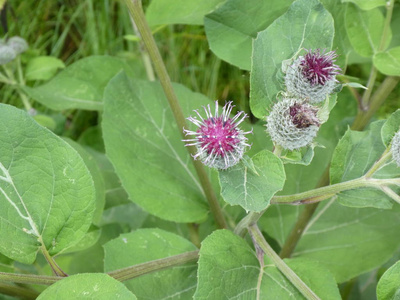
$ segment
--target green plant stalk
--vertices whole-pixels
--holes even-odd
[[[32,107],[28,99],[25,94],[23,94],[18,85],[19,84],[25,85],[22,75],[22,71],[20,63],[20,59],[18,56],[17,61],[17,63],[18,73],[20,81],[16,81],[16,80],[13,73],[4,65],[3,64],[3,68],[10,84],[11,85],[15,87],[17,92],[21,99],[26,110],[29,111]]]
[[[364,176],[367,178],[373,177],[372,176],[372,175],[385,165],[388,160],[392,157],[392,152],[391,152],[389,147],[387,148],[386,148],[384,152],[380,158],[367,172]]]
[[[41,251],[44,256],[46,260],[49,264],[54,274],[59,277],[67,277],[68,275],[60,268],[51,255],[50,255],[44,245],[41,247]],[[43,242],[42,243],[43,245]]]
[[[149,81],[155,81],[155,76],[153,68],[151,64],[151,60],[146,50],[137,27],[132,17],[130,17],[133,29],[135,33],[140,39],[138,44],[139,50],[140,51],[144,67],[145,67],[146,74]]]
[[[25,299],[35,299],[39,296],[39,292],[35,291],[36,290],[29,289],[22,287],[5,283],[0,282],[0,294],[3,294],[20,298]]]
[[[351,127],[352,130],[363,130],[370,120],[375,113],[383,103],[400,81],[400,77],[388,76],[384,80],[371,98],[371,102],[367,111],[359,111]]]
[[[149,27],[145,18],[140,0],[125,0],[125,3],[136,25],[152,61],[157,74],[174,116],[179,129],[187,128],[187,125],[184,116],[173,88],[169,76]],[[197,160],[193,160],[193,163],[202,186],[211,210],[211,211],[219,228],[227,228],[227,224],[217,198],[207,174],[202,163]],[[187,148],[192,157],[197,151],[196,147],[192,146],[187,147]],[[184,137],[183,131],[181,131],[182,136]]]
[[[359,113],[361,114],[366,111],[369,111],[369,107],[373,101],[370,99],[375,83],[378,71],[373,64],[370,75],[367,85],[367,89],[364,93],[360,103]],[[378,52],[383,51],[385,47],[389,34],[390,24],[392,16],[394,4],[394,0],[388,0],[386,7],[387,12],[386,13],[384,28],[382,34],[382,35],[378,49]]]
[[[173,256],[151,261],[121,269],[106,273],[117,280],[121,281],[125,281],[155,271],[157,271],[172,267],[186,263],[193,262],[197,261],[199,252],[197,249],[196,251],[188,252]]]
[[[31,274],[24,274],[12,273],[0,272],[0,282],[3,281],[17,283],[27,284],[46,285],[50,285],[62,279],[63,279],[63,277],[53,276],[35,275]]]
[[[270,202],[274,204],[280,203],[295,204],[299,204],[306,203],[308,199],[312,199],[311,202],[318,202],[330,198],[340,192],[344,191],[358,188],[363,187],[370,187],[379,188],[382,186],[389,184],[393,184],[393,180],[367,178],[363,176],[359,178],[331,185],[325,186],[312,190],[291,195],[278,196],[274,196]]]
[[[301,279],[275,252],[267,242],[260,231],[256,224],[252,224],[248,229],[253,239],[264,252],[273,262],[274,264],[284,275],[299,291],[306,299],[311,300],[321,300]]]
[[[197,261],[199,251],[197,250],[176,255],[143,263],[135,265],[125,268],[112,271],[107,273],[110,276],[120,281],[124,281],[156,271],[159,271],[167,268],[177,266],[186,263]],[[0,282],[2,281],[27,284],[50,285],[64,278],[65,277],[53,276],[47,276],[28,274],[21,274],[0,272]]]

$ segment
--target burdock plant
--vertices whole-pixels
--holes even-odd
[[[267,130],[274,144],[281,146],[283,149],[292,150],[298,149],[311,144],[313,140],[316,136],[320,126],[320,122],[317,116],[317,108],[297,98],[284,98],[273,106],[271,112],[267,118]]]
[[[305,56],[300,56],[288,67],[285,78],[285,84],[289,94],[300,98],[304,98],[313,103],[318,103],[324,101],[329,94],[331,94],[337,84],[336,75],[340,74],[341,68],[334,63],[337,55],[334,51],[325,52],[318,49],[314,51],[308,50]]]
[[[197,110],[194,110],[199,118],[191,116],[187,119],[198,127],[197,131],[193,131],[184,129],[185,135],[193,135],[194,138],[183,140],[187,142],[186,146],[196,146],[198,150],[194,157],[195,159],[199,159],[208,167],[219,169],[226,169],[238,163],[243,156],[246,147],[251,147],[247,142],[246,134],[251,133],[251,131],[246,132],[237,127],[247,116],[243,111],[239,111],[234,117],[230,117],[233,106],[231,102],[226,103],[220,115],[218,103],[216,100],[214,116],[210,106],[204,107],[206,118],[203,118]]]

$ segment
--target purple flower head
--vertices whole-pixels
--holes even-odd
[[[243,156],[246,147],[250,147],[245,136],[253,131],[245,132],[237,126],[248,116],[244,112],[240,111],[232,118],[229,117],[233,107],[232,102],[228,102],[222,109],[222,113],[219,115],[219,110],[218,101],[215,101],[215,111],[213,116],[210,105],[204,108],[206,118],[203,118],[197,110],[195,110],[198,117],[189,117],[187,119],[198,127],[197,131],[192,131],[184,129],[185,135],[193,135],[192,139],[182,140],[188,142],[185,146],[196,146],[198,151],[194,156],[195,160],[199,158],[206,166],[219,169],[226,169],[238,163]]]
[[[303,76],[309,81],[311,85],[325,85],[327,81],[334,79],[335,81],[335,76],[339,74],[341,70],[340,67],[333,63],[336,61],[337,55],[335,51],[330,51],[326,53],[324,49],[321,53],[321,49],[317,49],[317,50],[313,52],[309,49],[307,53],[303,58],[301,62]]]
[[[310,50],[303,56],[299,56],[287,69],[285,77],[285,83],[287,90],[289,96],[304,99],[308,102],[313,103],[319,103],[325,100],[334,90],[337,85],[336,75],[340,74],[341,69],[334,63],[337,56],[335,51],[326,52],[318,49],[314,51]]]

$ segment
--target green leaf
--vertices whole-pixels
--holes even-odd
[[[352,49],[350,42],[347,36],[345,25],[345,18],[346,4],[339,4],[337,0],[321,0],[321,2],[324,6],[331,14],[334,20],[335,34],[333,42],[333,47],[339,55],[337,59],[336,58],[336,63],[344,69],[347,63],[347,57]]]
[[[58,69],[62,69],[66,67],[63,61],[55,57],[47,56],[39,56],[31,59],[28,63],[25,70],[25,80],[48,80],[53,77],[56,73]]]
[[[375,67],[382,73],[386,75],[395,76],[400,76],[400,47],[396,47],[384,52],[380,52],[375,54],[373,58],[373,62]]]
[[[338,144],[333,155],[330,171],[331,180],[331,184],[342,182],[358,178],[364,175],[380,157],[386,148],[382,143],[380,136],[383,122],[379,121],[371,124],[371,128],[368,131],[360,132],[348,130]],[[338,200],[341,204],[353,207],[365,207],[388,208],[392,208],[392,200],[386,195],[382,191],[371,188],[364,188],[353,191],[345,191],[338,194]]]
[[[363,10],[370,10],[377,7],[386,5],[386,1],[384,0],[341,0],[342,3],[351,2],[355,4],[360,8]]]
[[[172,1],[166,0],[152,0],[146,11],[146,18],[150,26],[164,24],[182,24],[203,25],[203,16],[211,11],[220,3],[225,0],[176,0]]]
[[[276,192],[282,189],[286,178],[282,161],[269,151],[265,150],[255,155],[252,159],[256,172],[253,171],[242,162],[224,171],[219,171],[219,177],[221,188],[221,193],[224,200],[232,205],[240,205],[247,211],[254,211],[259,212],[264,209],[269,205],[271,199]]]
[[[25,263],[30,264],[34,262],[37,253],[42,243],[50,254],[54,255],[63,251],[75,244],[84,236],[92,221],[94,209],[94,185],[89,172],[82,159],[72,147],[51,132],[37,124],[26,113],[11,106],[0,104],[0,147],[1,151],[0,170],[0,252],[13,259]]]
[[[359,88],[367,90],[368,88],[359,83],[355,82],[350,82],[343,84],[343,86],[347,86],[355,88]]]
[[[259,33],[253,44],[252,67],[250,77],[251,88],[250,93],[250,106],[254,115],[259,118],[265,118],[267,111],[276,100],[276,96],[278,92],[284,89],[283,82],[283,73],[280,71],[282,62],[293,57],[300,49],[330,49],[332,45],[334,33],[334,26],[332,17],[319,1],[315,0],[297,0],[292,4],[287,12],[276,20],[265,30]]]
[[[218,57],[244,70],[251,70],[252,39],[256,38],[258,32],[266,28],[279,16],[284,13],[292,2],[292,0],[228,0],[214,11],[205,16],[204,23],[208,41],[211,49]]]
[[[107,154],[131,200],[148,212],[164,219],[179,222],[195,222],[202,221],[206,218],[208,210],[199,180],[198,180],[180,133],[182,129],[177,127],[171,111],[160,84],[156,82],[138,81],[130,80],[123,74],[118,74],[107,86],[105,94],[105,105],[102,125]],[[210,103],[208,99],[202,95],[194,93],[177,83],[174,87],[185,115],[190,116],[192,110]]]
[[[65,141],[76,150],[83,160],[90,172],[93,179],[95,191],[95,200],[96,206],[93,218],[93,223],[98,226],[101,220],[105,203],[105,184],[100,170],[95,160],[93,155],[86,151],[85,148],[80,145],[72,140],[67,138],[64,138]]]
[[[398,261],[383,274],[378,283],[377,288],[377,300],[396,300],[400,299],[400,261]]]
[[[398,238],[398,233],[400,229],[400,221],[398,217],[400,210],[399,206],[395,205],[392,210],[379,210],[372,208],[351,208],[342,206],[333,199],[320,205],[315,213],[313,218],[307,227],[303,235],[292,256],[293,257],[301,257],[316,260],[326,266],[334,275],[338,282],[343,282],[375,268],[387,261],[400,246],[400,242]]]
[[[106,198],[105,209],[111,207],[123,204],[131,203],[127,194],[123,187],[122,188],[120,180],[118,177],[113,166],[106,155],[93,149],[89,147],[85,147],[86,151],[90,153],[93,157],[98,165],[104,181],[105,185],[105,190]]]
[[[130,233],[123,234],[119,237],[109,242],[104,245],[105,253],[105,271],[111,271],[146,262],[196,250],[195,246],[185,239],[175,234],[158,229],[140,229]],[[137,295],[139,299],[163,299],[167,298],[176,299],[190,299],[194,292],[196,285],[196,263],[188,263],[188,264],[144,275],[125,282],[126,286]]]
[[[194,298],[195,299],[304,299],[298,290],[273,266],[269,263],[262,269],[254,251],[243,239],[226,230],[219,230],[214,232],[203,241],[200,253],[198,275],[198,286]],[[336,284],[332,275],[324,268],[312,261],[299,259],[284,260],[315,293],[324,299],[341,299]]]
[[[349,3],[346,10],[345,21],[346,28],[349,40],[355,51],[360,55],[366,57],[370,57],[377,52],[381,39],[384,26],[384,17],[380,9],[376,8],[371,10],[366,11],[360,10],[356,5]],[[387,41],[385,47],[389,46],[392,35],[391,30],[389,30]]]
[[[133,300],[137,299],[122,283],[105,274],[87,273],[89,274],[79,274],[70,276],[63,279],[50,286],[43,292],[40,295],[37,299],[40,300],[49,300],[56,299],[60,300],[81,299],[104,300],[114,299],[129,300]]]
[[[314,147],[313,145],[311,146],[303,147],[302,149],[298,150],[288,151],[290,150],[284,150],[280,157],[282,159],[283,163],[289,163],[296,164],[309,165],[311,162],[314,156]]]
[[[383,125],[381,130],[381,134],[383,143],[387,148],[391,142],[392,139],[396,132],[400,131],[400,108],[390,115],[390,116],[387,120]]]
[[[104,89],[109,80],[122,70],[128,71],[130,70],[126,63],[119,59],[107,56],[92,56],[80,60],[69,66],[48,82],[38,87],[33,87],[23,86],[22,88],[30,97],[44,105],[54,110],[76,109],[95,110],[101,110],[103,106],[102,102]]]

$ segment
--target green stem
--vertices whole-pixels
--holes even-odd
[[[156,271],[162,270],[166,268],[177,266],[186,263],[197,261],[199,251],[193,251],[176,255],[143,263],[109,272],[107,274],[120,281],[124,281],[146,274]],[[58,281],[63,279],[63,277],[53,276],[47,276],[28,274],[20,274],[0,272],[0,281],[5,281],[10,282],[27,284],[50,285]]]
[[[132,17],[131,16],[131,21],[133,29],[136,35],[140,38],[139,43],[139,49],[145,69],[147,77],[149,81],[155,81],[155,77],[154,70],[151,64],[151,60],[146,50],[139,31]]]
[[[125,0],[125,3],[136,25],[152,61],[156,72],[175,118],[178,127],[181,131],[182,136],[184,137],[183,128],[187,128],[187,125],[184,116],[177,98],[172,86],[171,81],[156,44],[149,27],[145,18],[140,0]],[[193,160],[193,163],[207,199],[212,213],[213,215],[219,228],[227,228],[227,225],[217,198],[207,174],[202,163],[198,160]],[[197,151],[196,146],[189,146],[187,148],[192,157]]]
[[[0,281],[4,281],[16,283],[29,284],[46,285],[50,285],[62,279],[63,279],[63,277],[51,276],[38,275],[28,274],[22,274],[12,273],[0,272]]]
[[[306,299],[311,300],[321,300],[301,279],[275,252],[267,242],[260,231],[256,224],[249,226],[249,231],[253,239],[264,252],[273,262],[274,264],[285,276],[299,291]]]
[[[33,300],[37,298],[39,294],[37,291],[30,289],[18,286],[0,282],[0,294],[3,294],[29,300],[33,299]]]
[[[368,178],[372,177],[372,175],[385,165],[388,160],[392,157],[392,153],[390,150],[390,148],[386,148],[386,149],[383,154],[377,162],[370,168],[365,175],[366,178]]]
[[[58,265],[53,258],[48,252],[46,248],[43,245],[41,248],[42,253],[49,264],[53,272],[56,276],[62,277],[66,277],[68,276]]]
[[[201,246],[201,240],[199,236],[199,225],[195,223],[189,223],[188,226],[189,232],[189,236],[192,243],[198,248],[202,247]]]
[[[374,179],[367,179],[362,177],[356,179],[322,187],[304,192],[299,193],[290,195],[278,196],[274,196],[270,203],[274,203],[272,204],[281,203],[301,204],[310,202],[312,203],[321,201],[330,198],[336,194],[342,191],[353,189],[361,187],[366,187],[368,186],[377,187],[381,184],[380,180]]]
[[[368,110],[366,111],[359,110],[357,115],[351,127],[352,130],[363,130],[377,110],[379,109],[388,96],[393,90],[397,85],[400,80],[400,77],[388,76],[380,85],[374,94],[371,98],[370,104]]]
[[[362,98],[360,107],[361,113],[369,110],[369,107],[373,101],[370,98],[372,91],[374,87],[378,71],[373,64],[367,86],[367,90],[364,93]],[[383,51],[385,48],[389,34],[390,25],[394,4],[394,0],[388,0],[386,7],[387,12],[386,13],[384,28],[382,34],[382,35],[378,49],[378,52]]]
[[[106,273],[110,276],[120,281],[125,281],[152,272],[172,267],[186,263],[193,262],[197,261],[198,257],[198,251],[192,251],[173,256],[151,261],[121,269]]]
[[[247,231],[250,226],[256,224],[261,216],[263,215],[266,210],[265,208],[264,210],[258,213],[256,212],[249,212],[247,216],[242,219],[237,225],[234,231],[234,233],[242,237],[244,237]]]

